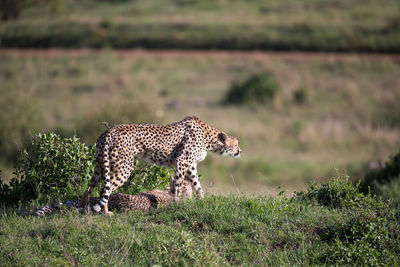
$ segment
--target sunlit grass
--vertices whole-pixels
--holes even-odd
[[[243,196],[208,196],[203,200],[193,200],[171,204],[167,207],[145,212],[136,212],[116,213],[112,216],[96,215],[83,215],[73,211],[41,217],[23,215],[22,205],[19,210],[0,208],[0,264],[5,265],[133,265],[137,266],[158,265],[194,265],[198,266],[261,265],[334,265],[341,262],[351,265],[399,265],[399,226],[397,222],[399,211],[374,197],[361,195],[351,183],[340,179],[333,179],[321,186],[315,185],[291,198],[280,194],[276,197],[265,196],[256,198]],[[28,212],[33,208],[25,206]]]

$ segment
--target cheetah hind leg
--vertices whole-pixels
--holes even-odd
[[[108,208],[108,199],[106,204],[100,203],[102,202],[97,202],[93,203],[91,207],[89,207],[90,212],[91,211],[95,211],[93,212],[98,213],[102,212],[105,215],[113,216],[113,212],[109,211]],[[101,196],[103,196],[105,192],[105,188],[104,187],[101,193]]]
[[[127,161],[132,163],[130,164],[126,163],[125,168],[118,169],[113,169],[112,178],[112,179],[108,181],[106,179],[102,192],[100,202],[93,206],[93,210],[97,212],[100,212],[103,208],[103,213],[107,215],[113,215],[111,214],[113,213],[108,210],[108,201],[110,196],[112,192],[124,184],[126,180],[130,177],[131,172],[133,171],[134,167],[133,159]],[[121,169],[125,170],[121,172]]]

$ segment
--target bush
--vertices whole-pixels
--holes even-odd
[[[295,103],[299,105],[301,105],[307,102],[307,100],[308,96],[307,91],[304,87],[300,87],[300,88],[296,90],[293,94],[293,98]]]
[[[135,159],[135,169],[128,180],[124,184],[121,188],[115,191],[130,194],[136,194],[140,192],[152,190],[156,188],[161,189],[165,189],[170,183],[170,177],[172,174],[172,168],[166,168],[144,162]]]
[[[15,177],[11,180],[9,185],[0,182],[0,202],[11,204],[32,200],[41,201],[72,199],[79,199],[87,188],[93,172],[95,151],[94,146],[87,146],[83,143],[75,136],[71,138],[62,138],[58,135],[53,133],[48,134],[38,134],[34,136],[31,143],[21,154],[16,164],[15,171]],[[162,188],[169,184],[169,180],[170,170],[160,167],[136,162],[136,170],[132,173],[133,181],[128,182],[118,191],[128,193],[137,193],[144,190],[150,190],[156,187]],[[100,187],[98,187],[95,193],[99,192]]]
[[[273,78],[270,74],[256,74],[258,75],[253,75],[244,81],[239,83],[233,83],[228,91],[224,101],[227,104],[248,104],[257,103],[262,104],[270,102],[274,98],[276,94],[279,90],[279,87]]]
[[[387,248],[388,241],[390,237],[387,228],[388,226],[384,217],[376,216],[365,216],[369,211],[360,210],[354,213],[359,216],[355,216],[344,223],[339,223],[322,231],[321,240],[327,243],[328,247],[324,251],[319,257],[318,261],[323,264],[356,265],[376,266],[389,264],[393,260],[391,252]],[[364,216],[360,215],[364,213]]]
[[[347,215],[317,231],[321,244],[316,255],[314,250],[309,250],[309,257],[316,265],[365,265],[370,266],[389,265],[394,259],[394,255],[389,244],[391,239],[390,232],[396,236],[398,232],[397,228],[391,226],[389,217],[392,212],[389,203],[385,203],[371,194],[365,195],[358,191],[358,186],[350,182],[346,176],[341,177],[337,174],[332,180],[320,186],[314,184],[310,185],[306,192],[298,192],[293,200],[296,201],[305,201],[318,204],[333,209],[339,209]],[[395,240],[393,247],[398,246]]]
[[[328,182],[319,186],[314,183],[308,186],[307,192],[296,192],[296,198],[300,200],[310,201],[314,201],[323,206],[334,208],[344,208],[367,207],[371,207],[375,209],[383,208],[383,203],[379,201],[374,197],[370,195],[364,195],[358,190],[359,184],[355,185],[351,182],[349,180],[347,176],[341,177],[340,178],[338,173],[335,177]]]
[[[59,136],[53,133],[47,134],[38,134],[34,136],[30,144],[20,155],[15,167],[15,177],[10,182],[9,186],[3,184],[1,200],[5,202],[14,203],[20,201],[41,200],[71,198],[75,198],[82,194],[88,184],[91,177],[94,165],[94,146],[87,147],[85,144],[81,143],[77,137],[63,139]]]
[[[331,265],[331,264],[338,265],[380,266],[385,266],[393,260],[389,251],[385,249],[380,249],[383,242],[386,242],[388,234],[384,235],[368,232],[370,231],[360,233],[359,231],[365,231],[365,229],[377,229],[371,224],[359,229],[357,228],[361,225],[353,225],[349,228],[344,230],[350,231],[344,234],[343,238],[354,238],[353,234],[360,234],[360,237],[353,242],[348,242],[337,237],[321,255],[319,259],[320,263]],[[373,235],[373,240],[377,240],[379,243],[372,243],[368,235]]]

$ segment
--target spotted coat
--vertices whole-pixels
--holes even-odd
[[[88,188],[81,200],[80,207],[85,207],[89,202],[91,192],[103,176],[105,181],[100,200],[93,208],[98,212],[108,213],[108,200],[111,192],[123,185],[130,175],[134,167],[134,157],[162,166],[174,166],[174,177],[171,183],[171,191],[175,200],[181,195],[184,178],[189,180],[196,194],[200,198],[204,196],[197,174],[197,164],[205,158],[208,151],[223,155],[239,156],[241,151],[237,139],[220,131],[205,123],[196,117],[190,116],[181,121],[167,125],[145,124],[124,124],[115,126],[107,130],[98,138],[96,146],[96,163],[95,170]]]
[[[133,195],[125,194],[121,193],[111,194],[109,199],[108,206],[109,210],[132,211],[130,210],[142,211],[146,211],[152,208],[156,208],[163,207],[169,204],[171,200],[171,195],[169,190],[155,190],[151,191],[143,192]],[[80,200],[66,200],[64,203],[45,206],[34,211],[32,215],[41,216],[52,214],[63,211],[63,207],[67,208],[72,209],[78,208]],[[95,197],[90,199],[90,204],[95,205],[100,199],[99,197]],[[88,207],[87,212],[91,212],[90,207]]]

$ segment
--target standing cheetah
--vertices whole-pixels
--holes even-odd
[[[223,155],[239,156],[241,152],[237,139],[222,132],[205,123],[196,117],[190,116],[181,121],[167,125],[141,124],[124,124],[115,126],[107,130],[98,138],[96,146],[96,166],[89,186],[82,198],[80,204],[82,208],[88,205],[92,190],[98,183],[102,175],[105,180],[99,203],[92,207],[97,212],[103,211],[103,213],[108,214],[108,202],[111,192],[123,185],[133,170],[135,156],[145,161],[164,166],[174,166],[175,170],[171,190],[176,201],[180,195],[184,179],[189,180],[198,198],[203,198],[203,192],[197,174],[197,164],[204,159],[209,151]]]

